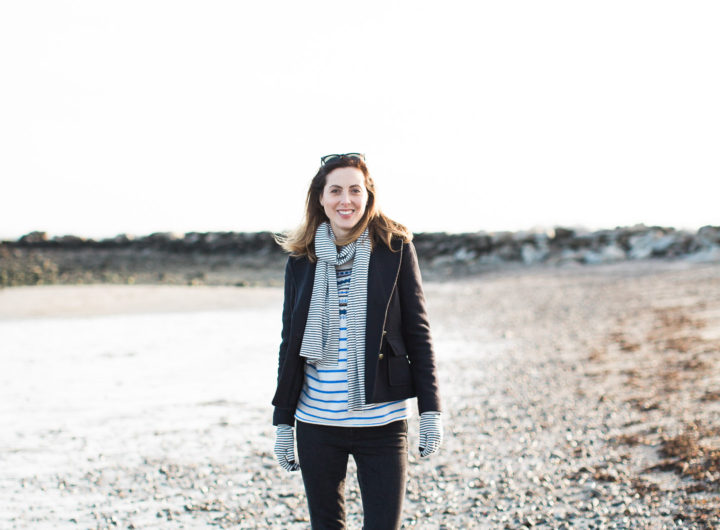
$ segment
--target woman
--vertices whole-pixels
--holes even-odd
[[[437,451],[442,439],[439,392],[433,351],[416,253],[408,229],[385,216],[377,207],[374,186],[362,154],[325,155],[308,191],[304,224],[279,242],[291,254],[286,265],[282,336],[273,422],[277,427],[275,454],[280,465],[288,471],[301,470],[313,529],[345,528],[344,485],[349,454],[356,462],[364,514],[364,527],[376,530],[399,528],[406,480],[408,398],[417,397],[420,416],[420,456],[427,456]],[[296,423],[299,462],[295,460],[293,427]]]

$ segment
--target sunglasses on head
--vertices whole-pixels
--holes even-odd
[[[358,159],[364,162],[365,160],[365,155],[361,153],[346,153],[344,154],[332,154],[321,157],[321,165],[325,165],[332,162],[345,158],[351,158]]]

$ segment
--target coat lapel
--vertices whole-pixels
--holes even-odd
[[[368,275],[368,293],[366,327],[365,356],[365,390],[366,400],[370,399],[373,393],[375,381],[376,370],[386,310],[396,282],[401,261],[402,251],[393,252],[384,245],[377,245],[371,256]]]
[[[299,353],[300,342],[303,336],[310,306],[312,295],[316,265],[312,263],[306,258],[301,258],[296,261],[295,281],[297,290],[294,308],[293,307],[292,333],[298,344],[297,351]]]
[[[400,252],[392,252],[383,245],[378,245],[372,254],[369,265],[368,282],[367,321],[366,331],[369,339],[370,333],[374,331],[381,333],[387,305],[394,287],[400,262]],[[371,341],[366,340],[366,344]]]

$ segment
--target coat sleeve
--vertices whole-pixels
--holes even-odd
[[[278,374],[277,379],[279,384],[280,377],[287,353],[288,346],[291,329],[292,312],[294,305],[296,291],[292,266],[292,257],[288,257],[285,270],[284,293],[284,297],[282,317],[282,322],[281,341],[278,354]],[[294,410],[284,408],[275,406],[273,417],[273,425],[283,424],[294,425]]]
[[[410,242],[405,244],[398,283],[400,297],[403,339],[407,350],[413,381],[417,395],[419,414],[428,411],[441,411],[438,380],[435,359],[418,261],[414,245]]]

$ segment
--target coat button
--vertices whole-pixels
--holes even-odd
[[[384,331],[383,329],[382,334],[384,337],[387,333],[387,331],[385,330]]]
[[[380,353],[378,357],[381,361],[384,357],[384,354],[382,353]]]

